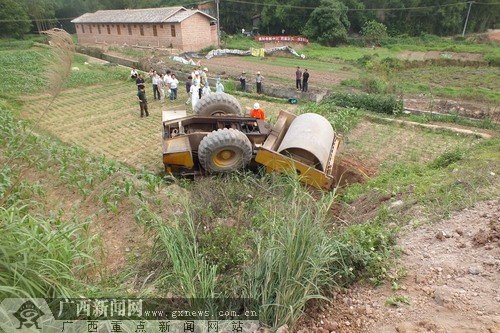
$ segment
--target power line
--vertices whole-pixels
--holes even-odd
[[[410,10],[429,9],[445,7],[457,6],[467,4],[467,3],[462,3],[448,4],[428,6],[410,7],[388,8],[347,8],[347,11],[405,11]],[[241,0],[220,0],[222,1],[236,3],[256,5],[260,6],[275,7],[284,7],[296,9],[304,9],[313,10],[320,7],[295,6],[291,5],[278,4],[266,3],[257,3],[249,1]],[[474,2],[474,4],[493,5],[499,5],[500,2],[494,3],[484,3]]]
[[[470,1],[462,3],[448,4],[429,6],[410,7],[392,8],[347,8],[347,12],[370,11],[404,11],[415,10],[428,9],[466,5]],[[302,9],[313,10],[320,7],[294,6],[281,4],[261,3],[257,3],[249,1],[241,0],[220,0],[220,1],[245,4],[258,5],[256,6],[279,7],[286,7],[296,9]],[[16,20],[2,19],[0,23],[27,22],[31,22],[36,21],[33,19],[22,19]],[[69,21],[74,19],[78,17],[67,17],[65,18],[52,18],[42,19],[45,21]],[[500,5],[500,2],[491,3],[477,2],[474,1],[474,5]],[[194,5],[196,3],[190,3]]]

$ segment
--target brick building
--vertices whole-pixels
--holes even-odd
[[[164,7],[162,8],[134,9],[116,10],[101,10],[94,13],[87,13],[71,21],[75,26],[79,43],[83,44],[102,43],[133,46],[133,45],[163,48],[173,48],[185,51],[196,51],[212,45],[218,45],[217,30],[217,23],[215,18],[201,11],[189,9],[182,7]]]

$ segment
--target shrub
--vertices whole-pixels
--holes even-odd
[[[390,228],[385,225],[382,223],[372,222],[364,224],[354,225],[342,230],[334,239],[344,259],[344,263],[348,268],[340,280],[346,283],[350,282],[359,277],[366,277],[376,285],[380,284],[386,277],[387,272],[390,265],[390,258],[392,255],[392,247],[395,243],[395,230]],[[335,266],[334,265],[334,271],[342,271]]]
[[[200,240],[200,246],[203,254],[208,262],[213,265],[217,265],[218,269],[223,272],[236,268],[243,264],[246,260],[248,256],[248,250],[245,245],[248,239],[248,234],[240,228],[222,225],[219,225],[208,232],[201,235]]]
[[[333,103],[336,105],[344,107],[351,107],[369,110],[374,112],[392,114],[397,114],[403,111],[403,101],[391,95],[373,94],[353,94],[337,92],[331,95],[326,100]]]
[[[441,155],[434,160],[428,165],[432,169],[440,169],[445,168],[454,163],[459,161],[464,158],[465,155],[463,151],[458,149],[452,151],[446,152]]]
[[[319,114],[323,116],[328,119],[335,131],[345,134],[355,127],[359,121],[360,115],[357,109],[353,108],[340,108],[331,103],[325,101],[320,103],[321,104],[311,103],[307,104],[306,106],[300,109],[299,113],[305,113],[310,112]]]
[[[382,23],[373,20],[366,22],[363,26],[361,30],[361,34],[366,45],[380,45],[383,41],[388,36],[387,31],[387,27]]]
[[[368,76],[370,77],[361,78],[361,82],[363,90],[369,93],[373,93],[380,94],[386,92],[388,85],[385,81],[379,78],[372,76]]]

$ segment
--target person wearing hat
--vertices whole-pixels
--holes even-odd
[[[260,108],[260,107],[259,103],[255,103],[253,108],[250,112],[250,117],[256,118],[258,119],[265,120],[265,117],[264,110]]]
[[[257,93],[260,94],[262,93],[262,82],[264,78],[260,73],[261,72],[257,72],[256,81],[256,85]]]
[[[247,73],[243,72],[242,73],[239,78],[239,79],[241,86],[241,90],[242,92],[246,92],[246,74]]]

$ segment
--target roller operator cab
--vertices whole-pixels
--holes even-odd
[[[182,109],[163,110],[163,162],[167,173],[186,175],[192,175],[200,173],[225,173],[245,168],[254,163],[265,166],[266,172],[297,173],[300,180],[317,188],[331,190],[336,184],[335,174],[339,172],[334,162],[342,137],[336,134],[328,120],[318,114],[310,113],[297,116],[281,110],[274,127],[259,119],[242,116],[241,107],[233,96],[221,92],[202,97],[196,106],[193,115],[187,116],[186,111]]]

